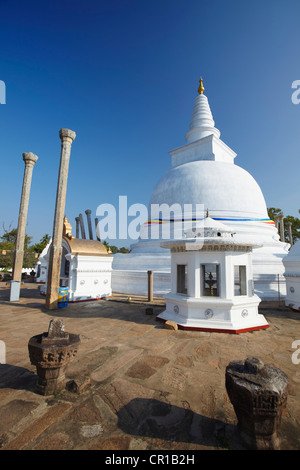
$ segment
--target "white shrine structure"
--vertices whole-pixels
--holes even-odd
[[[286,293],[283,259],[288,253],[289,244],[281,242],[274,222],[269,219],[266,203],[259,185],[247,171],[235,164],[236,153],[220,139],[220,132],[216,127],[201,79],[197,98],[196,96],[189,130],[185,136],[186,144],[169,152],[171,159],[171,167],[158,182],[150,197],[149,214],[153,205],[181,206],[181,217],[176,217],[162,212],[160,218],[146,220],[140,232],[140,239],[132,245],[130,254],[114,254],[112,278],[112,288],[114,292],[130,294],[147,294],[147,270],[154,270],[153,291],[155,295],[163,295],[169,292],[171,288],[170,268],[171,264],[170,249],[161,245],[162,239],[161,234],[155,238],[148,237],[152,229],[160,230],[168,224],[171,234],[170,239],[184,237],[182,219],[183,212],[185,220],[193,220],[197,203],[209,209],[211,218],[231,227],[238,236],[262,245],[253,252],[253,277],[255,293],[263,300],[278,300],[278,289],[282,298]],[[188,212],[187,207],[191,208]]]
[[[283,261],[285,267],[285,271],[284,275],[286,280],[287,291],[285,301],[285,305],[294,311],[300,312],[300,241],[297,241],[291,248],[288,254]]]
[[[106,248],[100,241],[83,239],[76,238],[72,236],[72,227],[65,216],[64,223],[64,229],[62,243],[62,250],[60,280],[60,286],[68,287],[68,302],[79,302],[93,300],[98,300],[112,296],[111,281],[111,276],[113,256],[107,252]],[[35,281],[44,284],[40,286],[40,293],[45,296],[47,288],[47,281],[49,258],[49,252],[50,242],[42,253],[37,264],[37,275]]]
[[[186,238],[181,240],[173,240],[163,243],[162,246],[171,250],[171,292],[165,295],[166,301],[166,309],[156,318],[163,321],[173,321],[182,329],[229,333],[237,334],[242,332],[251,331],[269,327],[265,317],[258,313],[258,305],[261,299],[254,293],[253,284],[252,249],[261,246],[258,242],[252,241],[237,237],[233,230],[223,224],[212,219],[208,215],[200,226],[186,232]]]

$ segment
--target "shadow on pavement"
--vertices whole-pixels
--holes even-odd
[[[6,388],[19,390],[23,390],[34,391],[37,380],[37,375],[31,371],[25,368],[12,365],[8,364],[0,364],[0,388]]]
[[[118,420],[118,425],[123,432],[133,435],[178,442],[184,442],[192,444],[198,444],[209,447],[217,447],[229,449],[233,446],[237,449],[243,449],[239,439],[237,427],[233,425],[225,423],[219,420],[206,417],[196,413],[191,410],[162,402],[155,399],[151,399],[135,398],[117,412]]]

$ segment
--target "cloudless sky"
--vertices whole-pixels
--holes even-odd
[[[185,144],[185,135],[188,130],[200,76],[204,78],[205,93],[208,98],[216,126],[221,132],[221,139],[237,153],[235,163],[251,173],[261,187],[268,207],[279,207],[287,214],[298,217],[300,160],[300,106],[292,103],[292,82],[300,79],[300,0],[141,0],[0,0],[0,79],[6,83],[6,105],[0,105],[0,152],[1,158],[0,231],[17,226],[24,167],[21,153],[31,151],[39,157],[33,171],[27,226],[27,232],[36,243],[45,233],[52,234],[60,151],[59,130],[64,127],[75,131],[77,136],[72,146],[67,190],[66,213],[75,233],[75,217],[89,208],[95,218],[97,206],[103,203],[118,204],[118,195],[127,195],[129,204],[137,203],[148,204],[153,188],[170,166],[171,160],[168,151]],[[114,241],[120,246],[129,244]]]

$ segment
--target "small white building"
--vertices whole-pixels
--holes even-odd
[[[286,290],[287,292],[285,300],[285,305],[291,309],[300,312],[300,243],[298,240],[291,248],[287,256],[283,259],[283,263],[285,267],[284,275],[286,279]]]
[[[62,244],[62,250],[60,280],[60,286],[68,288],[68,302],[74,302],[96,300],[112,296],[111,281],[111,276],[113,256],[107,252],[105,247],[100,241],[74,238],[72,235],[72,228],[65,216],[64,223],[64,228]],[[40,276],[37,278],[37,282],[45,282],[44,286],[40,286],[40,294],[46,295],[50,243],[48,248],[40,259]]]
[[[112,295],[111,285],[112,255],[108,253],[105,247],[101,242],[97,241],[81,239],[68,239],[64,238],[62,244],[63,250],[61,270],[61,285],[68,287],[69,298],[69,302],[76,302],[90,300],[98,300],[102,298],[106,298]]]
[[[203,226],[186,232],[186,238],[162,243],[163,247],[170,248],[171,254],[171,292],[165,296],[166,300],[166,310],[156,317],[163,321],[171,320],[177,323],[179,328],[186,329],[196,329],[202,331],[214,331],[230,333],[237,333],[269,327],[265,317],[258,313],[258,306],[261,300],[254,292],[252,265],[252,248],[260,246],[258,242],[248,241],[244,238],[236,237],[234,232],[227,226],[216,221],[207,216],[203,221]]]

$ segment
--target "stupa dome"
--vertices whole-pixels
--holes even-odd
[[[214,215],[225,216],[233,216],[245,218],[268,218],[267,210],[265,200],[261,190],[254,178],[244,169],[234,164],[229,163],[204,160],[189,162],[170,169],[165,174],[159,181],[153,191],[150,200],[150,204],[160,204],[165,203],[169,205],[178,203],[183,207],[184,204],[203,204],[205,208],[209,207],[210,213]]]
[[[200,78],[199,94],[195,99],[189,130],[185,136],[187,144],[169,152],[172,158],[172,166],[159,181],[153,191],[150,200],[150,204],[160,204],[165,203],[169,205],[179,203],[183,209],[184,204],[203,204],[204,208],[208,208],[213,217],[247,218],[254,219],[264,219],[268,218],[266,203],[260,187],[251,175],[245,170],[234,164],[235,154],[220,138],[220,131],[215,128],[215,124],[207,98],[204,94],[203,82]]]

